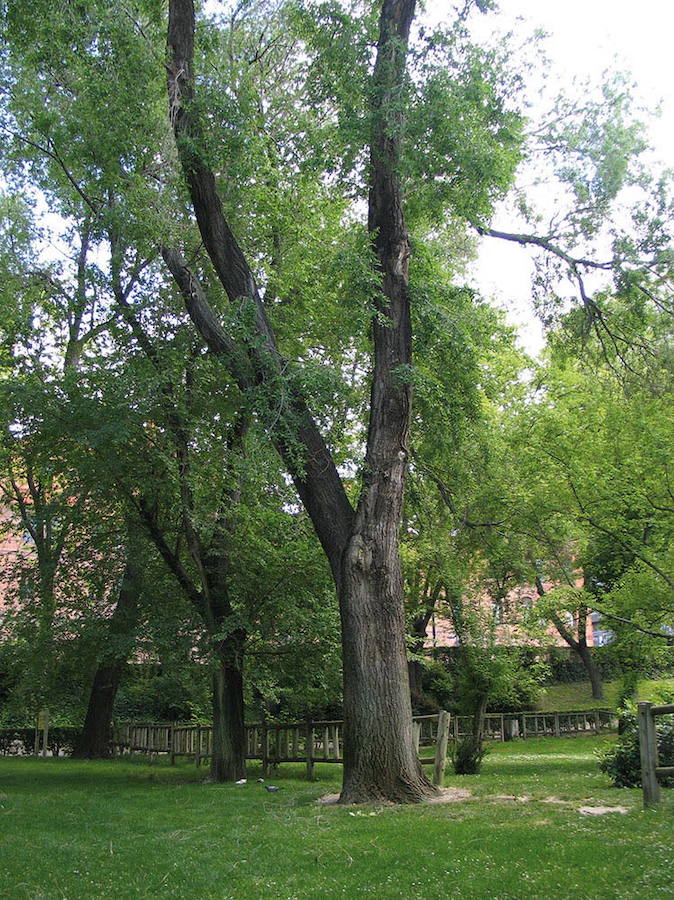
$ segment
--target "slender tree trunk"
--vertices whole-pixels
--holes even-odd
[[[600,700],[604,699],[602,676],[592,654],[592,649],[587,645],[586,641],[582,640],[575,649],[582,662],[591,683],[593,699]]]
[[[94,676],[82,732],[74,748],[73,756],[80,758],[106,758],[112,754],[112,721],[114,704],[123,673],[133,646],[139,615],[138,603],[142,588],[140,565],[134,546],[130,541],[127,561],[115,608],[111,617],[107,639],[111,646],[110,651],[105,653]]]
[[[591,684],[593,699],[604,700],[602,676],[593,658],[592,650],[587,643],[586,629],[588,610],[587,606],[581,605],[577,612],[577,637],[571,632],[559,615],[553,613],[552,620],[559,634],[581,661],[586,671]],[[536,581],[537,593],[542,597],[546,594],[541,578],[537,576]]]
[[[410,694],[413,711],[419,708],[424,696],[423,685],[423,666],[417,659],[409,659],[407,664],[408,670],[408,675],[410,690]],[[413,651],[416,652],[416,647]]]
[[[488,700],[488,696],[484,695],[478,699],[475,707],[473,721],[473,736],[477,745],[481,747],[484,735],[484,721]]]
[[[244,715],[243,669],[245,635],[242,630],[231,633],[225,640],[217,642],[214,651],[216,664],[213,670],[213,713],[212,752],[210,768],[210,778],[217,782],[235,781],[245,776],[245,738]]]

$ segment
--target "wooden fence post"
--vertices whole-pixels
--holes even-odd
[[[200,768],[201,762],[201,725],[198,725],[196,729],[196,744],[195,748],[196,766]]]
[[[41,746],[41,754],[43,758],[47,757],[48,734],[49,720],[49,713],[47,709],[41,709],[38,715],[35,732],[34,755],[37,757],[40,753],[40,744]]]
[[[444,779],[444,774],[446,765],[450,718],[448,712],[440,709],[438,719],[438,726],[436,742],[436,750],[433,779],[433,783],[438,786],[442,786]]]
[[[306,725],[306,737],[305,752],[306,758],[307,780],[313,780],[314,774],[314,763],[313,759],[314,755],[314,736],[313,725],[311,719],[308,719]]]
[[[261,751],[262,771],[264,776],[268,775],[270,770],[269,761],[269,737],[266,722],[264,719],[261,726]]]
[[[175,723],[171,723],[170,727],[169,736],[170,765],[175,765]]]
[[[658,764],[657,753],[657,739],[654,718],[651,712],[653,704],[642,700],[638,705],[639,745],[640,749],[641,770],[644,807],[657,806],[660,798],[660,790],[657,778],[656,769]]]

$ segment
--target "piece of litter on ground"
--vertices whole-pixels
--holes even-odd
[[[579,811],[581,815],[594,816],[616,813],[621,814],[627,814],[628,810],[624,807],[619,806],[617,807],[604,807],[606,806],[590,807],[580,807]]]
[[[281,789],[279,786],[269,785],[265,785],[265,789],[269,792],[275,792]]]
[[[258,778],[257,781],[258,784],[260,784],[264,783],[264,779],[262,778]]]
[[[234,783],[237,785],[243,785],[247,783],[247,779],[245,778],[238,780]]]

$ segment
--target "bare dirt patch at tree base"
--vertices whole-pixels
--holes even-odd
[[[425,799],[421,802],[425,804],[441,804],[461,802],[472,797],[471,792],[465,789],[451,788],[445,788],[439,790],[438,794]],[[324,795],[317,800],[318,804],[326,806],[338,805],[340,795],[336,793]],[[381,806],[393,806],[398,804],[377,801],[372,805]]]

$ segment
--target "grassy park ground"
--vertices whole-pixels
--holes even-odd
[[[604,687],[605,700],[601,701],[593,700],[591,693],[591,686],[589,681],[556,684],[547,686],[536,708],[545,711],[581,710],[599,707],[616,708],[617,706],[621,683],[616,680],[605,682]],[[674,677],[665,677],[657,679],[645,679],[639,682],[638,694],[640,699],[657,702],[663,693],[674,694]]]
[[[184,762],[172,768],[163,761],[82,762],[59,759],[0,758],[0,896],[11,898],[127,898],[150,897],[201,898],[319,898],[370,896],[380,898],[637,898],[674,897],[674,791],[665,791],[660,809],[643,811],[640,790],[614,789],[596,767],[595,751],[613,738],[547,738],[494,746],[479,776],[447,777],[447,786],[469,790],[470,798],[454,803],[408,807],[342,807],[317,805],[316,798],[339,789],[340,767],[332,765],[317,766],[317,782],[303,781],[300,767],[283,766],[270,779],[282,789],[270,794],[254,780],[260,773],[252,766],[246,786],[201,784],[206,772]],[[582,815],[581,807],[602,805],[627,809],[626,814]]]

